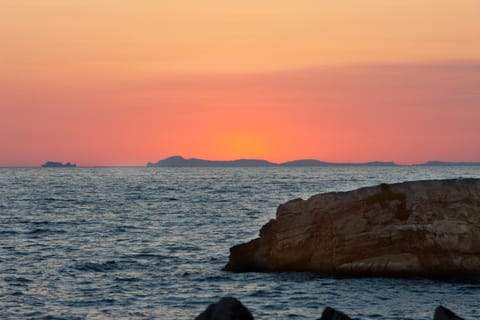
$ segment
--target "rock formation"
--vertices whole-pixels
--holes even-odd
[[[76,167],[76,164],[71,164],[73,163],[68,162],[64,164],[60,162],[47,161],[47,162],[42,165],[42,167],[47,168],[72,168]]]
[[[438,306],[435,310],[433,320],[462,320],[464,319],[460,317],[450,310],[442,306]]]
[[[351,318],[342,312],[336,310],[330,307],[326,307],[322,313],[322,315],[320,319],[317,320],[352,320]]]
[[[230,297],[224,297],[216,303],[209,305],[209,307],[195,318],[195,320],[254,320],[253,316],[247,308],[238,300],[234,298]]]
[[[194,320],[254,320],[254,318],[248,309],[238,300],[232,297],[224,297],[216,303],[209,305],[207,309],[197,316]],[[351,318],[344,313],[327,306],[323,311],[321,317],[317,320],[351,320]],[[435,310],[433,320],[463,320],[463,319],[450,310],[442,306],[438,306]],[[271,318],[276,319],[273,315]]]
[[[298,199],[287,202],[278,208],[276,219],[270,221],[260,230],[260,237],[247,243],[232,247],[226,270],[237,272],[262,271],[305,271],[349,276],[426,277],[455,278],[471,277],[480,279],[480,179],[460,179],[419,181],[369,187],[347,192],[334,192],[316,195],[307,200]]]

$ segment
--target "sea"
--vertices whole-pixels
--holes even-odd
[[[291,199],[304,198],[323,192],[352,190],[361,187],[411,180],[480,177],[480,166],[433,166],[347,167],[242,168],[0,168],[0,319],[193,319],[210,304],[225,296],[237,297],[257,319],[318,319],[326,305],[338,309],[355,319],[432,319],[435,306],[444,305],[466,319],[480,319],[480,283],[450,282],[425,279],[351,278],[337,278],[315,273],[232,273],[221,270],[228,261],[230,247],[255,238],[263,224],[274,218],[279,205]]]

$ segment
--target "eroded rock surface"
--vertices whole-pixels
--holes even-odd
[[[278,208],[276,219],[270,221],[261,229],[259,238],[231,248],[229,262],[224,269],[237,272],[260,271],[307,271],[350,276],[393,276],[407,277],[416,276],[458,278],[480,276],[480,179],[451,179],[445,180],[417,181],[363,188],[347,192],[334,192],[316,195],[307,200],[298,199],[287,202]]]

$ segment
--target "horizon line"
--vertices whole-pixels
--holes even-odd
[[[356,162],[344,162],[328,161],[311,158],[302,158],[284,161],[280,162],[276,162],[260,158],[239,158],[226,160],[208,159],[193,157],[186,158],[178,155],[173,155],[154,162],[147,161],[145,164],[109,164],[103,165],[99,164],[85,165],[79,165],[75,162],[69,162],[75,164],[77,168],[116,168],[114,167],[123,168],[141,168],[148,167],[169,159],[177,158],[181,161],[198,160],[208,162],[225,162],[248,161],[261,161],[269,163],[265,167],[269,165],[274,165],[281,166],[292,162],[309,161],[314,161],[323,163],[324,166],[329,166],[342,165],[346,166],[350,165],[354,165],[358,166],[378,163],[387,165],[394,166],[416,166],[430,164],[448,164],[453,165],[457,164],[464,165],[474,164],[479,165],[480,161],[469,161],[461,160],[457,161],[435,160],[427,160],[422,162],[400,163],[392,160],[386,161],[376,160]],[[37,165],[0,165],[0,168],[41,168],[43,164],[50,161],[45,161],[44,163]],[[63,164],[63,162],[57,161],[59,162]]]

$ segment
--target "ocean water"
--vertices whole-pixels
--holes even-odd
[[[227,261],[230,247],[256,237],[261,226],[274,216],[278,205],[294,198],[305,198],[321,192],[349,190],[381,183],[411,180],[468,177],[480,177],[480,167],[319,167],[315,168],[78,168],[74,169],[14,168],[0,168],[0,319],[192,319],[213,302],[224,296],[236,296],[249,308],[257,319],[318,319],[325,305],[337,308],[357,319],[431,319],[436,305],[443,304],[467,319],[480,319],[480,284],[435,281],[426,279],[338,279],[310,273],[284,273],[276,274],[256,273],[238,274],[221,271]]]

